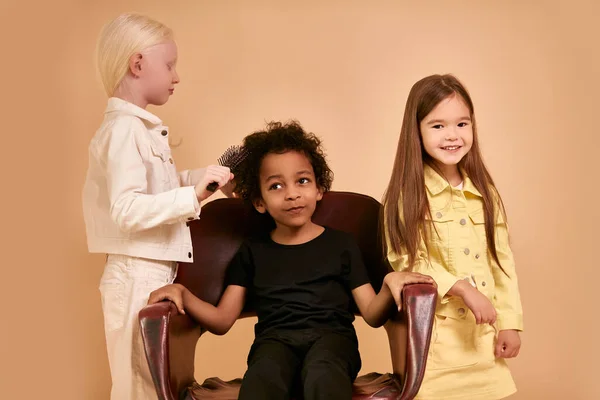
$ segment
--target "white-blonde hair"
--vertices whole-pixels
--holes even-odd
[[[131,56],[152,46],[166,42],[173,39],[173,31],[163,24],[146,16],[133,13],[127,13],[119,16],[104,26],[99,37],[96,52],[96,59],[101,81],[108,96],[112,96],[127,73]]]

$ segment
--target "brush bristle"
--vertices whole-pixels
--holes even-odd
[[[235,145],[228,148],[218,160],[219,165],[224,166],[230,168],[233,172],[243,161],[247,155],[247,150],[243,146]]]

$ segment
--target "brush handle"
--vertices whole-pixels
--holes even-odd
[[[207,190],[211,192],[215,192],[218,188],[218,183],[216,182],[212,182],[206,187],[206,191]]]

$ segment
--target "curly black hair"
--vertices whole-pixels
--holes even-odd
[[[307,133],[297,121],[292,120],[284,124],[274,121],[267,123],[265,130],[255,132],[245,137],[243,143],[244,148],[248,153],[247,158],[235,169],[235,191],[241,198],[250,203],[261,198],[259,175],[260,167],[265,156],[271,153],[281,154],[290,151],[296,151],[306,155],[313,168],[317,185],[324,193],[330,190],[333,179],[333,174],[328,165],[321,144],[321,140],[312,133]]]

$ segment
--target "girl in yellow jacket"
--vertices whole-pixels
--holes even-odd
[[[479,146],[471,97],[463,85],[452,75],[434,75],[422,79],[413,86],[408,98],[392,175],[384,199],[385,234],[388,247],[388,258],[394,269],[400,271],[411,270],[432,276],[438,285],[438,301],[425,376],[417,399],[471,400],[504,398],[515,392],[516,388],[505,360],[518,355],[521,343],[519,333],[523,329],[522,310],[513,257],[509,244],[508,229],[502,200],[483,161]]]

